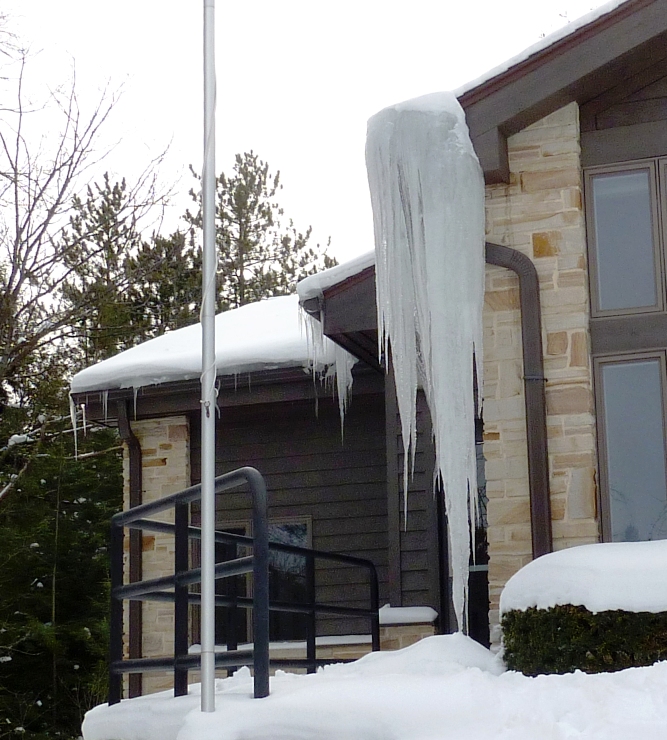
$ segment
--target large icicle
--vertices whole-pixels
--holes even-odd
[[[452,93],[435,93],[384,109],[369,120],[366,157],[374,219],[378,315],[381,341],[391,349],[405,453],[405,488],[407,492],[408,459],[414,458],[416,438],[416,398],[418,383],[423,387],[432,418],[436,452],[436,475],[441,477],[445,496],[453,577],[453,599],[459,629],[464,629],[464,614],[466,609],[470,536],[469,525],[474,523],[477,482],[474,433],[473,352],[481,379],[482,341],[482,313],[484,289],[484,181],[460,105]]]

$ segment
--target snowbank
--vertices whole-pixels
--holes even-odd
[[[499,611],[524,610],[533,607],[544,609],[564,604],[580,605],[592,612],[615,610],[658,612],[667,611],[667,540],[647,542],[603,543],[574,547],[545,555],[531,562],[509,579],[501,595]]]
[[[114,707],[100,706],[87,713],[83,728],[84,740],[538,740],[662,740],[667,734],[667,663],[610,674],[587,675],[579,673],[531,678],[505,671],[486,649],[459,634],[429,638],[401,651],[372,654],[352,664],[327,667],[314,675],[277,674],[271,681],[271,696],[260,700],[253,699],[251,674],[245,668],[229,679],[216,681],[216,713],[199,712],[199,686],[191,687],[191,695],[174,699],[168,692],[122,702]]]
[[[261,301],[219,314],[215,318],[216,338],[216,367],[218,375],[226,375],[287,367],[310,367],[310,354],[306,334],[302,326],[296,294]],[[71,391],[75,393],[116,388],[138,387],[174,381],[198,378],[201,372],[201,324],[195,324],[155,338],[81,371],[72,378]],[[329,339],[325,339],[317,371],[335,363],[335,346]]]

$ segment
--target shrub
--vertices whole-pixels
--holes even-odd
[[[513,610],[505,613],[502,618],[504,658],[508,668],[530,676],[555,673],[561,674],[579,670],[589,673],[617,671],[635,666],[646,666],[660,660],[667,660],[667,613],[633,612],[618,610],[593,613],[582,606],[560,605],[547,609],[528,608],[524,611]]]

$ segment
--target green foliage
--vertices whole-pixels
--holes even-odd
[[[274,197],[282,189],[279,172],[269,173],[269,165],[252,152],[236,155],[232,176],[221,173],[217,179],[216,212],[216,244],[218,252],[218,310],[234,308],[268,297],[288,294],[294,291],[296,282],[304,277],[337,264],[320,246],[310,247],[311,227],[304,233],[297,231],[290,219],[285,226],[281,220],[284,214]],[[186,212],[185,219],[192,228],[201,228],[202,222],[201,208],[194,214]],[[200,207],[201,193],[193,190],[190,195]]]
[[[200,260],[193,246],[187,245],[184,235],[178,232],[168,237],[153,236],[148,242],[143,239],[138,224],[138,214],[144,207],[137,207],[136,196],[124,180],[112,183],[107,173],[101,183],[88,187],[86,200],[74,197],[69,229],[64,238],[72,244],[67,251],[70,274],[63,288],[64,296],[73,316],[73,332],[83,353],[83,364],[87,365],[106,358],[170,329],[179,328],[196,320],[200,293]]]
[[[73,460],[73,436],[46,423],[39,441],[13,446],[4,452],[2,470],[20,470],[31,455],[30,465],[13,490],[0,503],[0,738],[19,735],[28,738],[79,737],[82,716],[89,707],[106,700],[106,666],[108,646],[108,534],[111,515],[120,509],[122,488],[120,452],[116,449],[88,458]],[[104,451],[118,446],[117,436],[111,429],[90,433],[79,441],[82,452]]]
[[[645,666],[667,658],[667,613],[629,612],[618,610],[593,613],[581,606],[562,605],[544,610],[531,607],[525,611],[512,610],[504,614],[502,620],[504,659],[509,668],[531,676],[555,673],[561,674],[579,670],[589,673],[616,671],[635,666]]]

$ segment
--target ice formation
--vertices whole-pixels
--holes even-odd
[[[317,368],[328,367],[325,378],[332,380],[335,375],[336,391],[338,399],[341,427],[341,436],[343,436],[345,415],[348,405],[353,382],[352,369],[357,360],[354,356],[338,345],[334,343],[324,335],[322,322],[301,309],[301,316],[307,337],[310,362],[314,380],[323,374]],[[332,344],[333,346],[334,363],[326,365],[326,358],[330,356]]]
[[[435,475],[442,480],[447,514],[453,581],[453,601],[459,629],[464,629],[471,525],[476,515],[476,471],[474,425],[473,363],[477,362],[477,376],[481,378],[482,340],[482,314],[484,287],[484,179],[468,133],[464,113],[453,93],[435,93],[386,108],[369,119],[366,156],[374,222],[379,333],[385,354],[391,348],[405,456],[404,481],[406,496],[410,458],[414,461],[416,442],[416,399],[418,386],[422,387],[431,413],[436,455]]]

